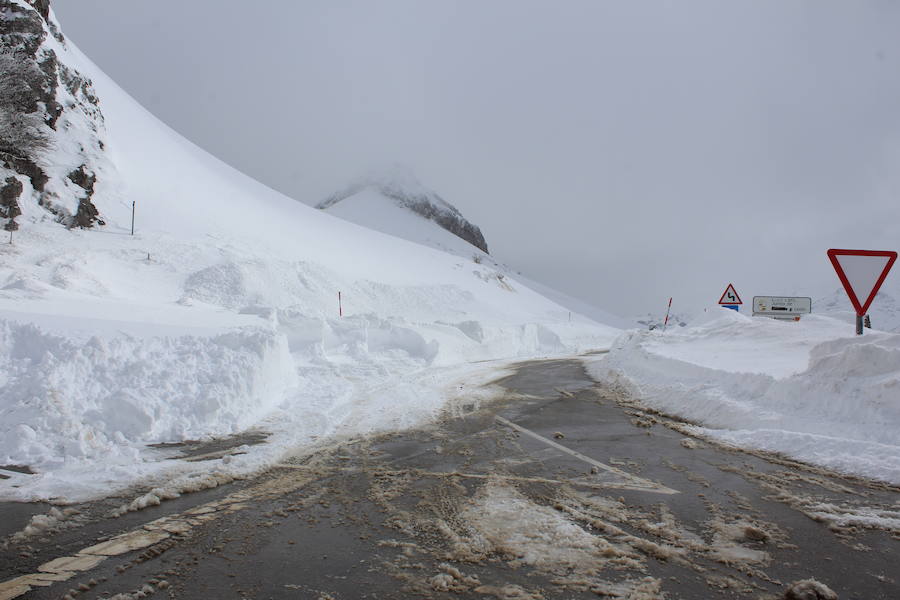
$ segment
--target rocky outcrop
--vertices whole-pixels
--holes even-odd
[[[94,173],[88,171],[86,165],[82,165],[76,170],[71,172],[68,176],[69,180],[84,190],[85,194],[79,201],[78,208],[75,217],[75,224],[80,227],[85,228],[90,227],[95,223],[104,224],[99,218],[99,214],[96,208],[91,201],[94,193],[94,188],[96,181],[96,177]]]
[[[18,192],[17,203],[34,201],[67,227],[90,227],[103,222],[93,201],[95,185],[107,159],[104,155],[104,125],[99,100],[89,79],[61,61],[58,50],[66,54],[65,39],[50,18],[50,0],[0,0],[0,182],[23,175],[31,184]]]
[[[435,223],[446,230],[486,253],[489,253],[487,244],[480,228],[466,220],[457,208],[447,202],[436,193],[426,188],[408,172],[402,169],[396,168],[386,173],[367,176],[318,204],[317,208],[325,210],[346,199],[368,189],[373,189],[383,196],[392,200],[399,206]]]
[[[49,21],[50,0],[28,0],[29,4],[33,6],[43,18],[45,21]]]
[[[4,225],[4,229],[8,231],[14,231],[18,229],[18,225],[15,220],[21,213],[18,200],[23,191],[23,185],[16,177],[8,177],[0,189],[0,217],[9,220]]]

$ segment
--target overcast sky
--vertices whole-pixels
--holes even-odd
[[[271,0],[259,3],[234,0],[54,0],[55,11],[65,33],[131,95],[181,134],[240,170],[305,203],[313,204],[379,164],[403,163],[483,230],[493,255],[535,278],[622,315],[661,311],[672,294],[678,309],[716,302],[730,280],[743,296],[789,294],[816,295],[840,287],[824,252],[830,247],[900,249],[900,1],[751,0],[607,1]]]

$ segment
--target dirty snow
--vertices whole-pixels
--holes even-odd
[[[636,579],[627,577],[617,582],[608,581],[600,574],[609,570],[644,571],[645,565],[644,557],[628,545],[609,542],[604,536],[588,532],[561,510],[537,504],[512,486],[499,481],[491,481],[479,489],[472,501],[459,515],[459,520],[466,525],[468,536],[453,536],[456,554],[474,560],[491,555],[500,555],[513,565],[527,565],[554,576],[554,583],[578,589],[590,590],[599,595],[616,598],[661,598],[660,581],[651,577]]]
[[[784,596],[785,600],[838,600],[838,595],[827,586],[813,579],[808,579],[795,582],[789,587]]]

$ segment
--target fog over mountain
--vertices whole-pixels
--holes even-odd
[[[796,293],[821,298],[838,283],[824,254],[828,247],[896,249],[900,182],[900,3],[879,1],[723,2],[703,0],[676,3],[500,0],[491,3],[323,0],[270,2],[263,28],[249,28],[246,4],[234,0],[136,3],[89,0],[60,0],[53,6],[68,36],[136,98],[175,129],[230,164],[311,206],[378,164],[401,161],[491,236],[491,254],[535,278],[623,315],[662,312],[670,295],[685,309],[716,301],[729,281],[745,296]]]
[[[377,202],[378,206],[370,207],[369,211],[384,212],[381,200],[387,200],[395,206],[432,222],[488,255],[488,247],[480,228],[468,221],[457,208],[449,203],[436,193],[423,185],[412,173],[400,166],[394,166],[393,168],[361,177],[348,186],[319,203],[316,207],[323,210],[332,209],[341,203],[353,199],[358,203],[370,204]],[[382,227],[378,227],[371,219],[361,219],[359,224],[376,228],[387,233],[394,233],[390,222],[382,223]],[[369,195],[375,193],[375,198],[360,198],[360,195]],[[343,207],[336,209],[340,212]]]

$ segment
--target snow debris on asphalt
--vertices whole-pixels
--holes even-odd
[[[230,475],[216,471],[209,473],[200,472],[178,477],[166,483],[161,487],[154,488],[149,492],[137,497],[129,503],[121,506],[111,513],[111,517],[118,517],[131,512],[139,511],[152,506],[159,506],[163,501],[177,498],[186,493],[190,493],[213,488],[232,482],[236,479]]]
[[[521,563],[552,570],[577,570],[581,572],[594,572],[601,565],[607,563],[621,567],[636,568],[641,566],[631,549],[614,546],[602,538],[592,535],[552,508],[535,504],[511,486],[501,483],[490,482],[480,489],[472,505],[459,516],[472,528],[471,538],[462,542],[483,552],[504,554],[512,563]]]
[[[866,529],[877,529],[889,532],[896,538],[900,539],[900,503],[878,505],[862,498],[835,503],[823,502],[820,496],[798,491],[794,487],[797,482],[818,486],[828,491],[859,496],[858,492],[824,478],[815,476],[805,476],[785,470],[769,473],[720,465],[721,470],[738,473],[750,480],[755,482],[774,500],[781,502],[806,515],[813,520],[826,523],[832,531],[840,536],[849,537],[855,530]],[[880,484],[868,484],[868,486],[878,490]]]
[[[463,592],[480,585],[481,583],[478,576],[472,576],[466,575],[452,565],[446,563],[442,563],[438,566],[441,572],[432,577],[430,581],[431,587],[437,591],[444,591]]]
[[[900,534],[900,509],[892,510],[887,508],[856,505],[836,505],[828,503],[823,503],[812,500],[807,502],[804,512],[813,519],[830,523],[841,528],[855,527],[862,529],[881,529]]]
[[[785,600],[838,600],[838,595],[825,585],[813,579],[809,579],[793,583],[786,591],[784,597]]]
[[[600,572],[609,570],[644,571],[646,565],[642,555],[627,544],[613,543],[602,536],[587,531],[563,511],[535,503],[512,486],[498,481],[490,481],[482,486],[459,515],[460,522],[465,523],[466,535],[456,536],[454,555],[459,560],[470,560],[498,553],[512,565],[527,565],[552,575],[554,583],[573,589],[579,589],[618,598],[654,598],[659,596],[642,596],[652,590],[659,591],[658,581],[648,578],[637,581],[610,582],[600,576]]]
[[[749,542],[762,542],[769,537],[767,533],[748,522],[740,521],[728,523],[720,519],[711,521],[710,526],[714,532],[712,543],[710,547],[712,557],[720,562],[727,564],[737,564],[744,563],[764,565],[769,563],[771,557],[766,551],[749,547],[744,543]]]
[[[501,585],[503,586],[488,585],[480,586],[474,590],[476,593],[501,600],[544,600],[545,597],[540,592],[534,591],[529,591],[516,584]]]
[[[11,535],[5,540],[0,541],[0,547],[5,547],[12,543],[20,543],[30,538],[77,526],[81,512],[74,508],[64,508],[53,507],[45,514],[34,515],[23,529]]]

